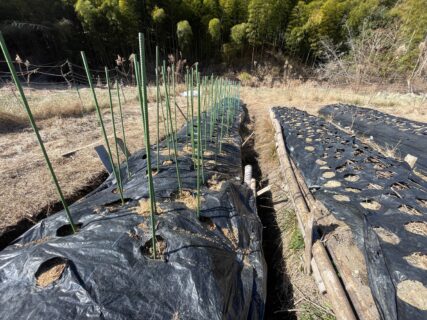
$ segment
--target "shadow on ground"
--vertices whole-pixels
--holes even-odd
[[[265,320],[292,319],[297,319],[294,311],[286,311],[294,309],[292,287],[286,269],[285,258],[283,254],[282,234],[277,222],[272,195],[270,191],[257,198],[257,206],[258,214],[264,227],[263,232],[263,246],[264,254],[268,269],[267,282],[267,294]],[[258,155],[255,149],[255,142],[252,136],[242,148],[242,166],[248,165],[252,165],[253,169],[253,177],[257,180],[257,190],[268,186],[269,182],[267,179],[263,179],[261,169],[258,163]],[[247,108],[244,105],[245,117],[241,129],[241,134],[243,141],[251,135],[250,124],[250,120]]]

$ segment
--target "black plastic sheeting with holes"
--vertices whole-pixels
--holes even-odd
[[[372,109],[343,104],[327,105],[319,111],[320,115],[329,118],[334,122],[343,127],[353,130],[356,134],[368,138],[385,149],[392,150],[396,157],[403,159],[408,153],[418,158],[414,167],[427,177],[427,124],[422,122],[414,121],[394,116]]]
[[[427,254],[427,237],[422,230],[427,230],[427,182],[415,175],[407,164],[384,156],[350,135],[338,129],[333,124],[294,108],[274,107],[274,112],[280,123],[288,152],[300,170],[306,182],[316,199],[320,200],[335,217],[343,221],[351,227],[357,244],[364,253],[368,272],[369,284],[379,311],[383,319],[427,319],[427,310],[422,310],[422,306],[407,303],[398,297],[397,290],[399,284],[406,280],[416,281],[427,289],[427,271],[410,263],[404,258],[416,253]],[[417,231],[411,232],[406,229],[413,222],[419,227]]]
[[[0,319],[263,319],[266,294],[266,267],[262,250],[262,225],[257,215],[254,196],[251,190],[240,181],[242,177],[239,130],[243,113],[239,112],[229,129],[220,155],[205,156],[204,173],[206,181],[222,180],[218,188],[202,188],[201,220],[197,219],[194,211],[182,203],[172,200],[178,189],[174,162],[163,164],[154,179],[158,207],[162,213],[156,219],[156,234],[161,243],[166,245],[161,259],[154,260],[146,253],[151,240],[149,215],[137,214],[140,199],[148,197],[144,152],[138,152],[129,159],[131,178],[127,178],[126,165],[121,166],[126,203],[122,206],[115,190],[116,183],[112,175],[96,190],[70,207],[75,222],[81,224],[78,234],[64,235],[67,223],[64,211],[42,220],[0,253]],[[178,161],[184,189],[195,190],[195,173],[191,155],[182,151],[187,134],[185,128],[180,131],[178,139],[181,154]],[[65,268],[59,279],[44,287],[37,283],[37,278],[47,266],[51,267],[63,263]],[[165,140],[160,146],[164,153],[160,159],[160,164],[169,159]],[[209,151],[218,147],[214,138],[209,144]],[[152,151],[152,165],[156,167],[156,151]]]

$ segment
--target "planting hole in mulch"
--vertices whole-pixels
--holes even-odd
[[[359,180],[359,176],[358,175],[350,174],[346,174],[344,177],[345,180],[351,182],[357,182]]]
[[[389,171],[376,171],[375,173],[377,177],[377,178],[382,179],[388,179],[394,176],[395,174],[393,172]]]
[[[172,165],[174,162],[171,160],[166,160],[162,162],[162,165],[169,166],[167,165]]]
[[[424,208],[427,208],[427,201],[426,199],[422,199],[418,198],[416,200],[419,205]]]
[[[149,199],[143,199],[139,201],[139,205],[136,210],[137,214],[138,214],[145,217],[150,216],[151,212],[151,204]],[[163,210],[157,202],[156,204],[156,210],[155,214],[157,215],[161,215],[164,211]]]
[[[207,181],[209,189],[219,191],[221,188],[224,181],[225,180],[220,180],[220,176],[216,174],[215,174]]]
[[[397,182],[392,184],[391,188],[397,190],[404,190],[409,189],[409,185],[407,183],[403,182]]]
[[[422,213],[420,212],[416,209],[408,205],[402,205],[400,206],[399,207],[399,211],[403,212],[410,215],[418,216],[422,216]]]
[[[165,252],[167,248],[167,244],[165,240],[159,235],[156,235],[156,260],[165,260],[164,252]],[[141,248],[141,253],[148,258],[153,259],[153,253],[152,238],[150,238]]]
[[[318,159],[314,162],[317,162],[315,163],[321,166],[328,164],[327,163],[327,162],[320,159]]]
[[[154,167],[151,171],[152,175],[153,176],[157,175],[159,173],[157,169],[155,168]],[[145,175],[148,176],[148,169],[145,170]],[[161,171],[160,169],[159,171]]]
[[[60,257],[56,257],[43,262],[40,266],[35,274],[36,282],[37,286],[44,288],[48,286],[56,281],[60,279],[67,265],[67,261]]]
[[[377,184],[371,183],[369,183],[367,188],[373,190],[382,190],[383,188],[383,187]]]
[[[360,193],[361,191],[360,189],[348,187],[344,189],[346,190],[344,191],[355,193]]]
[[[427,310],[427,288],[421,282],[412,280],[404,280],[397,285],[397,296],[403,301],[421,310]]]
[[[56,232],[56,236],[59,237],[63,237],[68,236],[74,234],[70,224],[66,224],[58,228]],[[78,223],[74,225],[77,233],[81,228],[82,226],[82,223]]]
[[[172,200],[185,204],[186,207],[192,210],[196,210],[197,208],[197,196],[195,192],[194,195],[192,191],[184,190],[180,193],[178,192],[171,196]],[[201,198],[201,202],[204,202],[203,198]]]
[[[418,268],[425,270],[427,270],[427,254],[425,254],[420,252],[416,252],[403,258],[411,265]]]
[[[404,225],[404,228],[408,231],[415,234],[423,236],[427,236],[427,223],[423,221],[412,221],[414,222],[409,222]]]
[[[387,230],[381,227],[375,227],[373,228],[379,238],[384,242],[396,245],[396,244],[400,243],[400,238],[396,235],[390,231]]]
[[[381,207],[381,205],[376,201],[372,199],[368,199],[364,201],[359,204],[364,208],[368,210],[372,210],[376,211],[380,209]]]
[[[324,184],[325,189],[326,188],[337,188],[341,186],[341,182],[340,182],[336,180],[330,180],[328,181]]]
[[[344,195],[341,195],[337,194],[339,195],[334,195],[333,197],[336,201],[343,202],[350,202],[350,198],[348,196]]]
[[[207,227],[210,231],[214,231],[216,229],[216,225],[214,223],[211,218],[207,217],[205,217],[201,216],[199,219],[201,223]]]
[[[355,150],[353,154],[354,156],[358,156],[364,153],[364,151],[358,148],[358,149]]]
[[[325,179],[329,179],[335,177],[335,173],[330,171],[326,171],[328,172],[324,172],[322,175],[322,177],[327,178]]]

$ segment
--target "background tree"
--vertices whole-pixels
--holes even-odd
[[[187,20],[184,20],[177,23],[177,33],[178,43],[180,48],[183,52],[188,54],[190,50],[191,43],[193,36],[192,28]]]

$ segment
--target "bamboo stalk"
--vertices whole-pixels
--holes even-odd
[[[177,124],[177,110],[176,93],[176,88],[175,71],[175,67],[173,63],[172,65],[172,85],[173,89],[174,105],[174,115],[175,125],[175,129],[176,131],[178,127]]]
[[[109,99],[109,104],[112,121],[112,124],[114,140],[116,154],[117,160],[117,164],[116,173],[117,173],[116,180],[120,191],[122,206],[124,203],[123,192],[123,188],[120,169],[120,157],[118,147],[116,130],[114,113],[113,106],[111,90],[108,69],[109,68],[105,67],[106,82],[108,91]]]
[[[156,210],[154,189],[152,173],[151,162],[150,138],[149,131],[148,107],[147,94],[147,80],[145,62],[145,41],[143,33],[139,33],[139,43],[141,66],[141,84],[143,87],[143,101],[140,101],[141,110],[143,114],[143,118],[145,131],[145,143],[147,160],[148,180],[149,187],[150,207],[151,229],[152,233],[153,258],[156,259],[156,245],[155,222],[155,216]]]
[[[198,64],[196,64],[196,72],[197,90],[198,94],[197,113],[197,217],[200,218],[201,201],[200,194],[201,184],[200,186],[201,180],[202,151],[201,140],[201,108],[200,85],[200,76],[198,72]]]
[[[202,110],[201,97],[201,93],[200,74],[198,70],[198,63],[196,66],[196,74],[197,84],[198,96],[197,117],[197,139],[198,165],[198,169],[200,166],[200,170],[199,174],[201,177],[199,177],[199,184],[200,182],[200,178],[203,184],[205,183],[204,179],[203,160],[203,153],[202,136],[201,115]],[[199,203],[200,201],[200,196],[199,198]]]
[[[195,151],[194,132],[194,87],[193,89],[194,81],[194,69],[191,69],[190,84],[190,96],[191,94],[190,103],[190,111],[191,123],[190,132],[191,136],[192,156],[194,160],[195,155]]]
[[[127,150],[128,150],[126,141],[125,128],[124,124],[122,107],[120,95],[120,85],[117,79],[117,95],[118,99],[119,109],[121,124],[123,140],[126,165],[128,176],[129,179],[130,177],[129,165],[128,160],[129,156]]]
[[[77,230],[76,226],[74,223],[68,206],[66,202],[62,191],[52,165],[50,161],[43,142],[37,127],[32,113],[20,82],[13,64],[2,33],[0,31],[0,46],[10,71],[15,84],[20,94],[22,101],[30,122],[31,126],[33,129],[45,160],[47,166],[49,170],[64,209],[71,228],[74,234]]]
[[[157,157],[156,155],[157,170],[159,171],[159,157],[160,152],[159,147],[160,136],[159,123],[159,108],[160,104],[159,103],[160,97],[159,76],[159,69],[158,71],[159,65],[159,48],[160,47],[156,46],[156,65],[155,69],[156,81],[156,112],[157,132]]]
[[[81,54],[88,81],[92,94],[94,101],[99,123],[101,128],[101,134],[103,135],[105,144],[106,145],[110,163],[113,169],[113,173],[116,180],[120,197],[123,204],[124,200],[122,190],[119,184],[119,181],[117,171],[113,161],[112,154],[109,142],[107,136],[105,127],[97,98],[95,90],[90,73],[85,53],[81,50]]]
[[[170,103],[166,73],[166,63],[167,62],[163,61],[163,66],[162,70],[164,81],[164,87],[166,98],[166,104],[167,114],[169,119],[169,123],[171,127],[173,147],[174,149],[174,158],[177,176],[178,186],[179,192],[181,195],[182,191],[182,187],[180,174],[179,169],[177,153],[177,149],[176,132],[174,131],[171,112]]]

